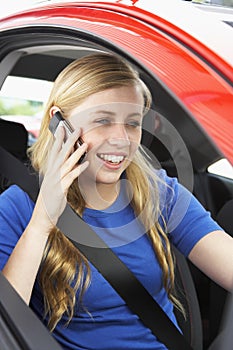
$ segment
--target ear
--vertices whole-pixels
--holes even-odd
[[[57,111],[60,111],[60,108],[56,106],[52,106],[50,109],[49,113],[50,117],[51,119]]]

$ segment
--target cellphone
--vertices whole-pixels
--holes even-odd
[[[61,120],[65,128],[66,134],[65,140],[63,141],[66,141],[69,135],[74,132],[74,129],[70,122],[68,120],[64,119],[60,111],[57,111],[51,119],[50,121],[49,128],[49,130],[52,132],[53,136]],[[79,137],[75,145],[75,149],[76,149],[82,145],[84,143],[81,137]],[[86,155],[86,151],[80,158],[78,162],[80,164],[84,159]]]

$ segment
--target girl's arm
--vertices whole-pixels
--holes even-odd
[[[80,135],[80,131],[74,131],[63,147],[64,131],[62,128],[58,128],[55,141],[51,151],[47,169],[33,213],[32,217],[28,225],[18,241],[7,262],[3,269],[3,273],[8,280],[26,303],[29,303],[32,291],[41,261],[49,233],[56,224],[66,205],[66,196],[69,188],[73,181],[85,170],[88,165],[87,161],[79,165],[76,164],[88,146],[85,143],[74,152],[73,151],[74,145]]]
[[[214,231],[203,237],[194,247],[191,251],[189,255],[189,259],[201,270],[214,281],[227,290],[233,292],[233,239],[230,235],[223,231],[218,231]]]
[[[5,276],[21,297],[28,305],[30,300],[32,291],[36,277],[41,261],[43,253],[46,243],[49,232],[51,227],[42,224],[47,222],[43,219],[43,215],[41,215],[39,220],[39,211],[34,211],[35,215],[32,218],[30,222],[18,241],[5,266],[2,271],[3,275]]]

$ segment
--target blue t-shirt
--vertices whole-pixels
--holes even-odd
[[[133,314],[122,299],[96,269],[91,263],[91,283],[83,298],[83,308],[77,308],[70,323],[66,326],[67,319],[65,315],[55,329],[53,335],[64,349],[75,350],[87,349],[92,350],[138,350],[142,349],[165,350],[165,346],[159,342],[149,329],[144,326],[137,316]],[[162,273],[151,244],[143,226],[135,216],[125,192],[125,183],[123,178],[120,193],[115,203],[107,209],[102,211],[85,208],[83,218],[106,242],[137,277],[172,320],[177,325],[176,319],[173,312],[173,305],[169,300],[162,284]],[[160,197],[160,208],[166,222],[166,229],[172,243],[186,256],[190,253],[195,244],[204,236],[210,232],[220,229],[216,222],[211,219],[210,215],[190,193],[173,178],[167,177],[164,171],[159,171],[159,175],[168,185],[161,183],[159,187]],[[0,269],[2,269],[30,219],[34,206],[28,195],[14,184],[0,196]],[[41,320],[44,312],[43,301],[38,281],[36,281],[33,291],[30,305]]]

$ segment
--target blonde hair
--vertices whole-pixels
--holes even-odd
[[[45,173],[47,161],[50,148],[53,142],[53,138],[48,128],[50,119],[49,112],[52,106],[58,106],[66,118],[70,112],[92,94],[112,88],[127,86],[140,86],[144,99],[144,108],[145,112],[150,108],[151,100],[151,94],[146,86],[139,77],[138,73],[125,61],[114,55],[97,53],[84,57],[69,64],[58,76],[55,82],[46,106],[39,137],[37,141],[30,150],[32,163],[36,170]],[[65,312],[71,321],[76,301],[76,291],[80,290],[80,304],[82,295],[88,287],[91,277],[90,269],[88,261],[58,229],[54,228],[50,233],[41,266],[40,277],[41,286],[44,297],[45,311],[49,318],[48,326],[52,331]],[[140,217],[147,230],[163,273],[163,282],[169,297],[175,304],[179,304],[173,295],[174,281],[174,265],[168,237],[159,224],[158,220],[159,214],[159,202],[158,179],[154,170],[144,156],[140,148],[126,170],[127,179],[132,183],[133,195],[131,203],[136,215]],[[75,180],[68,192],[68,202],[81,216],[85,206],[84,201]]]

